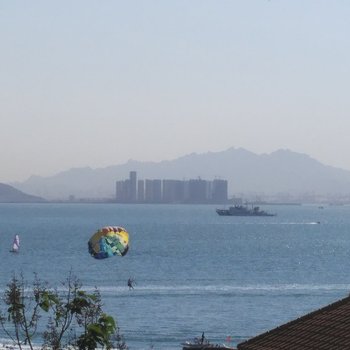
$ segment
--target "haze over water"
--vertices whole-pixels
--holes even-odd
[[[71,168],[84,167],[101,168],[124,163],[130,159],[155,162],[174,159],[192,153],[218,152],[233,147],[242,147],[260,155],[287,148],[297,152],[307,154],[325,164],[350,170],[350,161],[346,151],[350,146],[348,134],[350,102],[348,95],[350,48],[348,34],[350,30],[350,2],[339,0],[293,1],[259,0],[243,1],[213,0],[141,1],[101,1],[87,0],[34,1],[12,0],[0,2],[0,40],[2,47],[0,58],[0,93],[1,99],[0,164],[5,164],[0,174],[0,182],[24,181],[32,175],[51,176]]]
[[[35,272],[53,286],[59,286],[71,269],[80,279],[85,289],[92,290],[96,285],[101,292],[106,312],[115,317],[130,349],[181,349],[180,343],[204,332],[211,341],[221,343],[230,335],[235,344],[348,295],[350,289],[349,264],[350,238],[350,206],[328,206],[323,209],[313,206],[267,206],[262,209],[277,213],[276,217],[218,217],[214,206],[168,205],[65,204],[0,204],[0,252],[2,259],[0,281],[2,291],[14,272],[23,272],[26,280],[31,281]],[[87,241],[98,228],[107,225],[121,225],[130,232],[130,249],[125,257],[115,257],[103,260],[95,260],[88,254]],[[14,233],[19,233],[21,238],[21,251],[19,255],[9,253]],[[129,276],[136,280],[135,290],[129,292],[126,283]]]

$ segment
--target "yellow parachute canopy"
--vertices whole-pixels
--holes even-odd
[[[129,235],[125,228],[116,226],[107,226],[100,229],[95,233],[93,235],[88,242],[88,246],[89,252],[94,258],[98,259],[102,259],[110,257],[115,255],[124,256],[127,252],[129,248]]]

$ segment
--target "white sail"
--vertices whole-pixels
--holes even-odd
[[[12,247],[12,252],[17,252],[19,251],[20,243],[19,236],[17,233],[14,238],[14,239]]]

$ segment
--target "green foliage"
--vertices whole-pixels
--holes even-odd
[[[112,340],[112,348],[114,349],[123,350],[127,350],[128,348],[123,336],[120,332],[120,330],[118,326],[117,325],[115,333],[113,334],[111,338]]]
[[[104,346],[108,349],[112,348],[111,336],[115,333],[116,329],[116,324],[114,320],[110,315],[102,314],[98,319],[97,323],[92,323],[88,325],[86,329],[86,333],[82,334],[77,341],[77,343],[79,350],[85,349],[90,350],[96,349],[99,345]]]
[[[28,344],[33,350],[32,340],[37,331],[38,323],[41,313],[45,313],[47,317],[46,329],[43,335],[44,346],[53,350],[57,350],[67,347],[75,347],[81,350],[92,350],[98,347],[109,349],[113,347],[120,349],[128,349],[119,332],[116,323],[113,317],[103,312],[100,293],[97,289],[92,293],[87,293],[81,289],[81,282],[70,273],[63,285],[64,293],[49,288],[35,276],[32,290],[25,288],[25,283],[22,276],[18,280],[15,275],[8,284],[3,299],[7,307],[6,311],[0,313],[0,324],[8,336],[22,349],[22,343]],[[113,343],[117,338],[117,344]]]
[[[77,278],[70,273],[66,280],[62,284],[66,291],[63,293],[59,293],[56,289],[45,295],[43,306],[49,314],[49,322],[43,336],[44,340],[44,345],[55,350],[59,349],[68,345],[69,339],[69,334],[75,315],[78,311],[76,299],[81,287],[81,284]]]
[[[40,307],[43,311],[48,312],[50,308],[51,307],[59,302],[59,300],[56,295],[51,292],[47,291],[43,291],[40,295],[40,302],[38,299],[37,301]]]
[[[7,311],[0,314],[0,323],[7,336],[18,345],[21,350],[22,346],[22,343],[27,343],[32,349],[32,343],[31,341],[36,332],[41,309],[39,305],[41,301],[41,296],[45,289],[45,285],[39,281],[36,275],[33,286],[33,294],[26,292],[25,294],[25,283],[22,275],[18,279],[15,274],[6,287],[3,300],[7,307]],[[5,326],[10,323],[12,327],[8,328]],[[34,305],[31,304],[34,299],[35,301]]]

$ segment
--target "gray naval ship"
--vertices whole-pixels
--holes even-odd
[[[238,205],[233,205],[235,206],[231,206],[227,209],[216,209],[217,214],[221,216],[275,216],[276,214],[266,212],[266,211],[259,209],[261,208],[257,206],[250,208],[246,207],[248,206]]]

